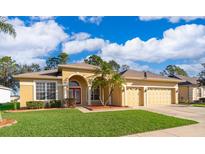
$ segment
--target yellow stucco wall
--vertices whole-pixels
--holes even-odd
[[[119,106],[123,106],[123,105],[122,102],[123,104],[122,99],[123,99],[122,96],[122,88],[117,86],[114,88],[114,90],[112,95],[112,99],[111,100],[113,105]]]
[[[28,80],[24,79],[26,80],[20,80],[20,106],[22,107],[26,107],[26,102],[32,100],[34,100],[33,91],[33,80]]]
[[[94,77],[94,71],[86,70],[74,69],[68,68],[64,68],[62,71],[62,78],[63,82],[66,82],[67,80],[68,79],[74,75],[77,75],[82,76],[86,79],[88,80],[89,79]]]

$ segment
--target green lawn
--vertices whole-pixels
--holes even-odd
[[[181,119],[141,110],[135,110],[119,111],[109,112],[87,113],[82,113],[76,109],[67,109],[63,110],[55,110],[43,111],[20,113],[5,113],[3,118],[10,118],[15,119],[19,122],[11,127],[0,128],[0,136],[40,136],[38,137],[47,136],[119,136],[137,133],[155,130],[192,124],[197,123],[197,122],[189,120]]]
[[[197,107],[205,107],[205,104],[192,104],[192,106]]]

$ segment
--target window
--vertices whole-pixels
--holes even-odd
[[[45,83],[39,83],[41,82],[37,83],[36,84],[36,99],[39,100],[45,100],[46,97],[45,92],[46,92],[45,89]]]
[[[36,82],[36,100],[49,100],[56,99],[56,82]]]
[[[53,83],[47,83],[47,99],[56,99],[56,83],[52,82]]]
[[[93,88],[91,94],[91,100],[99,100],[100,96],[100,94],[99,96],[100,92],[99,87],[97,88]]]
[[[70,87],[79,87],[80,86],[78,82],[76,81],[70,81],[69,84]]]

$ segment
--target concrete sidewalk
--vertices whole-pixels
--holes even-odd
[[[149,132],[136,134],[130,135],[128,136],[131,136],[136,137],[134,136],[143,137],[205,137],[205,108],[199,107],[193,107],[185,105],[171,105],[167,106],[157,106],[143,107],[139,109],[141,109],[149,111],[173,116],[177,117],[184,118],[197,121],[198,122],[200,123],[186,126],[178,127],[167,129]]]

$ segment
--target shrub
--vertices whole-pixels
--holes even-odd
[[[205,97],[199,99],[200,103],[205,103]]]
[[[0,110],[13,110],[20,109],[20,103],[15,101],[12,101],[8,103],[4,103],[0,104]]]
[[[26,102],[26,104],[27,108],[32,109],[39,109],[44,107],[44,102],[40,101],[30,101]]]
[[[66,107],[74,107],[76,104],[75,98],[68,98],[64,99],[64,103],[68,106]]]
[[[60,108],[62,106],[61,101],[62,100],[51,100],[50,103],[50,107],[53,108]]]

